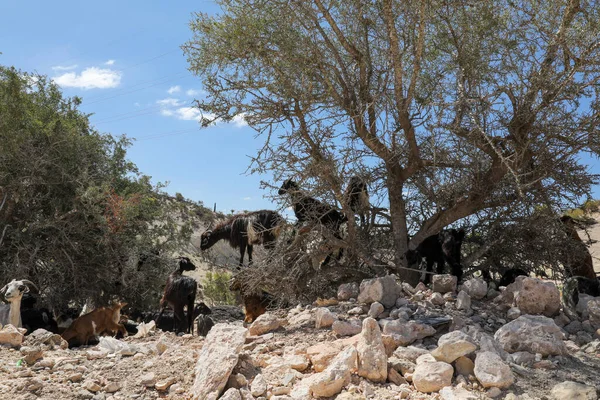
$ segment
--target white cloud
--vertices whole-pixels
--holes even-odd
[[[113,59],[111,59],[107,61],[103,64],[106,65],[110,66],[114,64],[115,64],[115,60]]]
[[[160,113],[164,116],[174,116],[174,112],[172,110],[166,109],[161,109]]]
[[[183,102],[178,99],[174,98],[164,98],[166,99],[157,100],[156,103],[164,107],[175,107],[183,105]]]
[[[178,119],[185,120],[193,120],[200,121],[202,114],[199,109],[198,109],[194,107],[182,107],[175,110],[175,115]]]
[[[181,87],[178,85],[170,87],[167,91],[168,94],[173,94],[181,91]]]
[[[196,96],[203,93],[203,91],[202,90],[190,89],[186,91],[186,94],[189,96]]]
[[[91,67],[84,70],[79,74],[72,72],[55,77],[52,79],[59,85],[65,87],[73,87],[85,89],[102,88],[114,88],[120,85],[121,77],[121,72],[109,69],[104,69],[96,67]]]
[[[79,66],[76,64],[68,66],[54,66],[53,65],[52,70],[59,71],[71,70],[76,68]]]
[[[235,126],[239,128],[247,126],[248,124],[245,119],[245,113],[243,113],[236,115],[232,120],[232,122]]]

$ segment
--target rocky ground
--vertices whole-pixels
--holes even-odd
[[[230,313],[213,314],[216,324],[206,338],[151,331],[145,337],[103,338],[97,346],[67,349],[59,337],[39,331],[24,338],[9,325],[0,333],[0,392],[2,399],[229,399],[266,399],[279,400],[320,398],[346,400],[373,399],[596,399],[600,385],[600,298],[582,297],[579,306],[580,318],[573,322],[561,312],[558,290],[551,282],[522,277],[500,293],[487,287],[483,281],[474,279],[457,288],[453,276],[435,276],[432,290],[420,285],[415,288],[399,283],[391,276],[341,286],[337,298],[265,314],[247,328]]]

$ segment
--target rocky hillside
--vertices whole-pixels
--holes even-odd
[[[322,300],[316,304],[272,311],[259,317],[252,325],[245,327],[233,311],[212,313],[216,324],[206,338],[152,331],[122,340],[103,338],[98,346],[67,349],[58,337],[40,331],[25,338],[9,326],[0,332],[0,342],[7,343],[0,351],[0,398],[25,399],[251,399],[289,400],[318,398],[348,400],[370,399],[596,399],[600,383],[600,298],[581,297],[578,320],[569,320],[560,309],[558,289],[551,282],[522,277],[501,292],[488,288],[485,282],[473,278],[457,289],[454,276],[435,276],[432,290],[420,285],[414,288],[389,276],[341,286],[336,299]]]

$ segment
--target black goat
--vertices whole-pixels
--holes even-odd
[[[197,320],[197,332],[199,336],[206,336],[210,330],[214,325],[214,323],[212,319],[206,315],[200,315]]]
[[[465,230],[449,229],[428,237],[414,250],[407,251],[405,255],[409,265],[419,264],[424,257],[427,263],[427,271],[432,272],[433,268],[433,264],[437,264],[436,271],[439,274],[444,273],[446,263],[450,265],[451,270],[451,274],[457,277],[458,281],[462,280],[463,271],[460,263],[461,253],[460,249],[465,235]],[[425,274],[424,283],[428,284],[431,280],[430,274]]]
[[[167,309],[162,315],[158,312],[147,312],[141,313],[140,321],[147,323],[154,320],[156,324],[156,328],[163,331],[176,332],[176,319],[173,311]],[[195,305],[193,314],[192,321],[201,315],[207,315],[212,313],[211,309],[204,303],[202,302]]]
[[[344,201],[347,205],[354,213],[359,215],[360,221],[362,227],[366,226],[366,215],[369,209],[369,197],[367,185],[361,177],[353,176],[350,180],[347,188],[344,194]]]
[[[34,308],[37,302],[37,298],[30,293],[24,293],[21,303],[21,313],[22,327],[27,329],[27,335],[38,329],[44,329],[53,333],[58,333],[58,325],[51,312],[46,308]]]
[[[171,306],[173,310],[175,318],[175,331],[178,332],[182,330],[188,333],[192,331],[193,327],[193,317],[194,303],[197,291],[197,283],[193,278],[183,275],[183,271],[188,271],[195,270],[196,266],[186,257],[178,257],[178,269],[174,271],[169,275],[160,304],[161,309],[157,318],[157,322],[160,319],[167,305]],[[184,307],[187,307],[187,320],[185,322]]]
[[[501,278],[498,282],[498,287],[503,286],[507,286],[515,282],[517,276],[528,276],[529,274],[525,271],[523,269],[517,268],[510,268],[503,273]]]
[[[594,297],[600,296],[600,279],[596,278],[592,279],[582,276],[568,277],[564,283],[562,295],[563,309],[566,315],[572,320],[579,320],[578,315],[576,311],[576,307],[579,301],[579,293],[584,293]]]
[[[261,244],[268,248],[273,246],[285,222],[284,220],[277,212],[268,210],[257,211],[235,215],[223,222],[219,224],[212,230],[205,231],[201,236],[201,250],[207,250],[219,241],[223,239],[227,240],[232,247],[240,249],[240,256],[239,267],[243,266],[243,260],[246,250],[248,254],[249,264],[252,264],[252,259],[253,245]]]
[[[297,221],[296,225],[299,226],[305,223],[313,224],[317,223],[321,224],[330,230],[336,239],[341,239],[340,230],[341,225],[348,220],[342,213],[330,206],[322,202],[307,195],[300,190],[298,184],[289,178],[282,185],[278,192],[279,195],[289,194]],[[321,263],[325,265],[329,262],[331,254]],[[337,256],[338,261],[342,256],[342,251],[340,250]]]

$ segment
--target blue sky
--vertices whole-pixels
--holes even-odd
[[[210,208],[216,201],[219,211],[268,208],[278,207],[262,196],[266,193],[259,188],[260,176],[245,176],[244,172],[249,163],[249,155],[255,154],[260,145],[254,138],[254,132],[240,121],[200,130],[197,122],[198,112],[191,108],[193,99],[203,97],[200,80],[187,71],[187,63],[179,46],[192,37],[188,25],[194,11],[213,13],[219,10],[212,1],[188,1],[158,2],[136,1],[107,1],[101,2],[69,1],[53,2],[36,0],[26,3],[4,1],[0,18],[0,64],[13,65],[25,71],[33,71],[53,77],[62,87],[66,95],[83,97],[83,111],[95,114],[90,119],[100,131],[125,135],[137,139],[129,151],[129,157],[144,173],[152,176],[154,181],[170,182],[167,191],[173,194],[177,191],[194,200],[202,200]],[[599,174],[600,170],[597,160],[582,157]],[[596,186],[594,192],[596,198],[600,197],[600,187]]]

